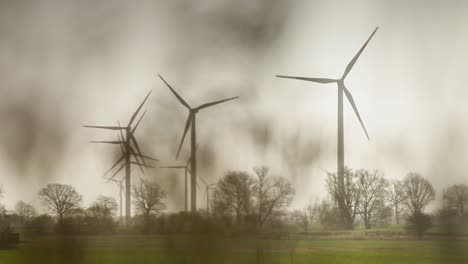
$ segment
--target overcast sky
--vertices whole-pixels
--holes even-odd
[[[274,74],[282,74],[337,78],[377,25],[380,28],[347,78],[347,85],[354,97],[371,139],[367,140],[349,104],[345,103],[345,164],[352,168],[380,169],[391,179],[403,178],[407,172],[418,172],[432,181],[438,191],[453,183],[468,183],[467,170],[468,93],[465,84],[468,56],[468,3],[461,1],[294,1],[269,0],[140,1],[136,4],[123,1],[0,1],[0,183],[4,190],[2,201],[9,209],[20,199],[40,207],[36,193],[47,183],[73,184],[84,197],[85,206],[101,194],[117,196],[118,189],[104,182],[102,175],[112,164],[118,153],[118,147],[89,144],[88,140],[113,140],[115,133],[81,128],[85,124],[113,125],[119,120],[125,123],[149,90],[153,92],[146,106],[148,112],[136,135],[145,152],[160,159],[160,165],[173,163],[187,114],[186,110],[156,76],[161,73],[190,104],[195,105],[231,96],[240,96],[240,99],[200,112],[197,121],[200,175],[210,182],[216,181],[228,170],[250,170],[257,165],[269,166],[273,174],[288,177],[297,188],[293,208],[303,208],[308,200],[324,196],[325,174],[319,169],[336,170],[337,90],[336,85],[326,85],[274,78]],[[142,175],[134,169],[134,179],[141,177],[155,179],[168,191],[169,210],[183,210],[183,175],[177,171],[154,170]],[[181,162],[188,156],[189,144],[184,144]]]

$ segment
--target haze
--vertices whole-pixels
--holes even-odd
[[[200,176],[212,183],[228,170],[248,170],[257,165],[268,165],[274,173],[290,178],[296,187],[296,195],[292,208],[302,208],[311,199],[323,197],[325,174],[319,169],[336,170],[336,86],[278,79],[274,74],[284,74],[332,78],[341,76],[346,65],[376,26],[381,27],[346,80],[370,134],[369,143],[349,105],[345,105],[345,162],[351,168],[380,169],[391,179],[403,178],[410,171],[418,172],[430,180],[439,191],[453,183],[466,183],[468,111],[465,99],[468,95],[464,80],[467,71],[468,47],[468,3],[461,1],[339,1],[222,0],[176,1],[141,1],[136,4],[125,1],[0,1],[0,121],[0,182],[5,193],[2,201],[9,209],[20,199],[38,206],[37,193],[46,183],[56,182],[74,185],[88,203],[101,194],[116,196],[119,190],[103,180],[102,175],[112,163],[119,148],[89,144],[89,140],[107,140],[115,138],[117,134],[81,128],[83,124],[115,125],[117,121],[128,122],[131,114],[149,90],[154,90],[147,107],[148,112],[138,132],[139,141],[145,152],[160,159],[160,165],[173,163],[187,113],[156,75],[160,72],[192,105],[237,95],[241,99],[201,113],[198,118]],[[157,169],[140,176],[157,179],[168,192],[168,210],[183,210],[183,178],[180,172]],[[185,144],[180,161],[185,163],[189,147]]]

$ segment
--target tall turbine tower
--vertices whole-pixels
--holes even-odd
[[[196,143],[196,115],[200,110],[222,103],[239,98],[237,96],[230,98],[212,102],[203,104],[197,107],[193,108],[166,82],[161,75],[158,75],[161,80],[165,83],[182,105],[184,105],[189,111],[188,119],[187,119],[183,135],[177,152],[176,159],[178,158],[180,151],[189,128],[191,128],[191,159],[192,157],[191,166],[191,210],[193,213],[196,212],[196,190],[197,168]]]
[[[299,77],[293,76],[278,75],[275,77],[301,80],[324,84],[331,83],[336,83],[338,88],[338,110],[337,112],[338,116],[337,155],[337,168],[341,194],[344,189],[344,140],[343,115],[343,93],[345,94],[355,113],[361,125],[368,140],[370,140],[369,136],[359,113],[352,95],[345,85],[345,80],[351,70],[363,51],[378,29],[377,27],[351,61],[347,65],[341,78],[337,79],[321,78]],[[346,222],[345,216],[344,203],[343,197],[340,197],[338,202],[342,220],[345,227],[350,224]]]

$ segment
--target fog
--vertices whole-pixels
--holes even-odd
[[[148,112],[136,134],[144,152],[161,160],[160,165],[173,164],[188,112],[156,76],[159,72],[192,106],[234,95],[240,99],[202,111],[197,116],[200,176],[213,183],[228,170],[250,170],[257,165],[268,165],[274,174],[288,177],[297,189],[292,208],[302,208],[309,200],[325,196],[325,175],[320,167],[330,170],[336,169],[336,86],[274,78],[275,74],[283,74],[333,78],[341,76],[345,67],[376,26],[380,28],[347,78],[347,86],[352,92],[371,139],[367,140],[349,104],[345,103],[345,164],[353,168],[380,169],[390,179],[403,178],[407,172],[418,172],[430,179],[438,191],[454,183],[466,183],[468,111],[465,101],[468,93],[464,85],[468,55],[467,19],[468,4],[463,1],[352,1],[209,0],[201,1],[175,0],[171,1],[140,1],[136,4],[125,1],[0,1],[0,8],[0,152],[0,183],[4,191],[2,201],[9,209],[20,199],[38,206],[37,193],[46,183],[57,182],[75,185],[87,204],[101,194],[117,196],[119,190],[112,184],[106,184],[102,175],[113,163],[119,149],[111,146],[90,144],[89,140],[113,140],[115,133],[82,128],[84,124],[115,125],[118,120],[125,123],[149,90],[153,92],[146,106]],[[133,175],[157,180],[168,192],[168,210],[183,210],[183,175],[181,171],[149,170],[142,176],[135,167]],[[179,162],[185,162],[190,148],[186,141]],[[204,199],[200,199],[200,207],[204,207]]]

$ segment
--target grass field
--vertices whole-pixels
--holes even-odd
[[[419,263],[423,264],[438,263],[468,263],[468,241],[449,242],[440,240],[309,240],[284,239],[276,240],[238,239],[215,239],[204,237],[197,237],[139,236],[96,236],[92,237],[66,238],[52,237],[27,239],[17,249],[0,250],[0,263],[46,263],[50,264],[79,263],[111,263],[115,264],[126,263],[136,264],[145,263]]]

